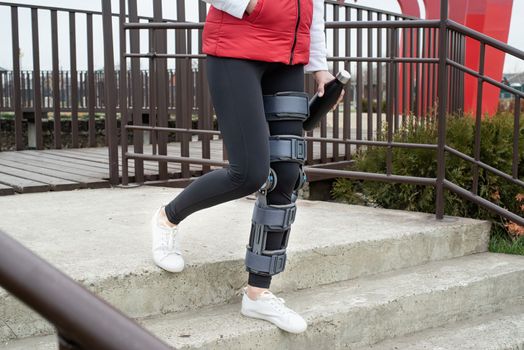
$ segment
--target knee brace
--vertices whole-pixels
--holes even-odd
[[[306,141],[302,137],[294,135],[272,135],[269,140],[270,150],[270,163],[279,162],[294,162],[299,164],[300,173],[293,190],[290,204],[282,205],[268,205],[266,195],[275,188],[278,180],[276,172],[271,168],[266,182],[258,191],[253,213],[249,243],[246,248],[246,256],[245,260],[246,270],[253,273],[272,276],[284,270],[286,261],[286,252],[291,225],[294,221],[296,212],[296,200],[298,196],[298,192],[304,185],[307,179],[303,169],[303,165],[306,159]],[[296,120],[302,122],[308,117],[308,94],[301,92],[280,92],[274,95],[264,95],[264,104],[266,119],[270,122],[278,120]],[[272,231],[284,232],[282,243],[279,249],[270,250],[266,248],[267,237]]]

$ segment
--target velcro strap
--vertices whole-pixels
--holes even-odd
[[[307,93],[303,96],[285,95],[263,95],[264,107],[265,113],[273,116],[280,117],[288,117],[292,116],[296,118],[302,119],[306,119],[309,115],[309,107]]]
[[[252,221],[257,224],[264,225],[268,226],[271,229],[285,229],[289,228],[294,221],[296,213],[296,204],[292,203],[287,206],[281,207],[270,206],[262,207],[258,201],[256,201],[252,216]]]
[[[269,140],[270,150],[270,161],[287,160],[295,160],[304,161],[306,158],[306,142],[303,138],[299,138],[278,136],[270,136]]]
[[[269,256],[259,255],[254,253],[247,249],[246,251],[245,264],[247,268],[260,272],[266,273],[270,275],[274,275],[284,270],[286,261],[286,254],[277,254]]]

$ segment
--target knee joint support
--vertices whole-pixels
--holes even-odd
[[[266,195],[275,188],[278,180],[275,172],[271,167],[266,183],[259,189],[253,213],[249,243],[247,247],[245,263],[247,271],[264,275],[274,275],[284,270],[286,261],[286,251],[291,225],[294,221],[296,210],[296,202],[298,190],[302,188],[307,180],[303,169],[303,165],[306,159],[306,142],[303,137],[292,135],[272,135],[269,140],[270,150],[270,163],[279,162],[294,162],[299,164],[300,174],[294,186],[290,204],[282,205],[268,205]],[[301,92],[280,92],[274,95],[264,95],[264,106],[267,122],[282,120],[296,120],[302,122],[309,116],[308,101],[308,94]],[[280,232],[285,231],[281,246],[277,249],[269,250],[266,246],[267,236],[276,231]]]

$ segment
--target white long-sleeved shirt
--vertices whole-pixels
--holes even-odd
[[[327,58],[327,50],[325,42],[325,30],[324,7],[324,0],[313,0],[313,9],[312,22],[310,30],[310,56],[308,64],[303,67],[306,72],[311,72],[321,70],[328,70]],[[242,18],[250,0],[203,0],[207,3],[211,4],[216,8],[238,18]]]

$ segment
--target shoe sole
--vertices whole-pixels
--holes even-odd
[[[273,324],[279,328],[285,331],[290,333],[297,334],[304,332],[307,328],[301,331],[297,331],[287,328],[286,327],[275,322],[271,319],[265,318],[268,316],[257,313],[257,312],[252,311],[247,311],[243,309],[240,310],[241,314],[247,317],[249,317],[264,320],[269,322]]]

